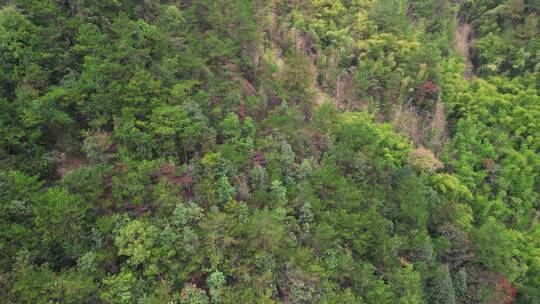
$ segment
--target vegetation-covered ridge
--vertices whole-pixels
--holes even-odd
[[[538,24],[539,2],[532,0],[167,0],[0,0],[0,303],[164,303],[187,304],[234,303],[332,304],[381,303],[540,303],[540,29]]]

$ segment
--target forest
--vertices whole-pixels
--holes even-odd
[[[0,303],[269,304],[540,304],[540,1],[529,0],[0,0]]]

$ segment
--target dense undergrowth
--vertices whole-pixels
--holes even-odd
[[[540,102],[538,2],[533,0],[307,0],[75,1],[13,0],[0,2],[0,302],[7,303],[473,303],[540,303]],[[470,33],[457,30],[462,26],[470,27]]]

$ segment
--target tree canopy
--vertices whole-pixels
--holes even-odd
[[[187,304],[263,303],[267,304],[440,303],[540,303],[540,28],[538,24],[539,2],[530,0],[190,0],[135,1],[131,0],[0,0],[0,303],[164,303]]]

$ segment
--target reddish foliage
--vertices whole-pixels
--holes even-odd
[[[186,187],[190,185],[192,181],[192,177],[186,173],[180,178],[181,180],[182,185]]]
[[[321,150],[325,147],[325,138],[324,134],[318,131],[315,131],[310,134],[312,139],[313,140],[309,143],[312,145],[318,150],[320,151]]]
[[[133,205],[127,202],[124,203],[124,208],[127,210],[131,211],[134,216],[139,216],[150,210],[149,209],[148,206],[142,205]]]
[[[241,121],[245,121],[244,120],[247,115],[246,111],[247,113],[246,107],[244,101],[241,101],[238,115]]]
[[[483,161],[483,167],[488,174],[487,176],[487,180],[491,183],[495,183],[497,180],[497,174],[494,160],[493,160],[489,158],[485,158]]]
[[[182,194],[182,198],[183,196],[184,201],[189,201],[190,197],[191,197],[191,193],[189,189],[190,188],[184,188]]]
[[[418,89],[427,93],[436,94],[438,94],[439,90],[438,86],[434,83],[432,81],[428,81],[418,86]]]
[[[261,152],[257,152],[254,157],[254,162],[262,166],[266,165],[266,159],[263,153]]]
[[[159,172],[159,176],[164,178],[171,182],[172,182],[176,184],[180,184],[182,183],[182,179],[180,177],[176,176],[176,166],[172,164],[165,164],[160,167]]]
[[[192,182],[192,178],[188,171],[180,176],[177,176],[176,173],[177,169],[175,165],[171,164],[165,164],[161,166],[159,172],[159,176],[164,178],[169,181],[177,185],[183,186],[183,197],[185,201],[188,201],[191,196],[190,186]]]
[[[190,199],[191,195],[190,187],[189,187],[192,181],[192,176],[187,173],[186,173],[179,179],[181,179],[181,183],[183,186],[183,197],[184,201],[188,201]]]
[[[115,144],[111,144],[108,149],[107,152],[111,152],[112,153],[116,152],[118,148],[117,145],[118,144],[113,143]]]
[[[483,163],[484,169],[489,170],[491,170],[494,164],[494,161],[493,160],[489,158],[485,158],[483,161]]]
[[[190,283],[194,285],[199,288],[204,289],[206,288],[206,276],[208,276],[204,273],[196,273],[198,274],[193,274],[190,279]]]
[[[418,91],[417,99],[421,102],[427,98],[432,99],[436,99],[437,96],[439,92],[439,89],[437,85],[431,81],[428,81],[422,84],[421,84],[416,87],[417,93]]]
[[[160,167],[160,172],[159,172],[161,176],[165,176],[174,175],[175,171],[176,173],[176,169],[175,165],[171,164],[165,164]]]
[[[502,293],[501,303],[507,304],[511,303],[515,300],[517,293],[517,289],[513,286],[511,284],[507,279],[501,276],[497,279],[496,288],[497,291]]]

